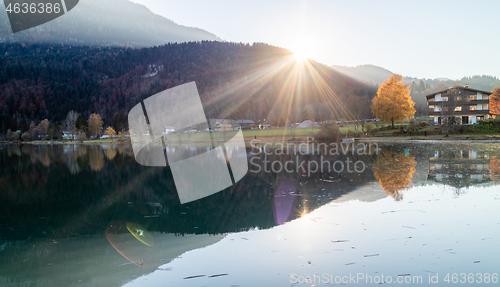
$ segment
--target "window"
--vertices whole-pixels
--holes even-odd
[[[433,105],[429,105],[429,109],[434,109],[435,106]]]
[[[460,96],[458,96],[454,99],[457,101],[462,101],[462,97]]]
[[[459,106],[455,107],[455,109],[456,113],[458,110],[458,112],[462,111],[462,106]]]
[[[470,100],[477,100],[478,99],[477,95],[472,95],[474,96],[470,96]]]
[[[448,97],[442,97],[442,101],[448,101]]]
[[[470,110],[472,111],[476,111],[477,110],[477,106],[470,106]]]

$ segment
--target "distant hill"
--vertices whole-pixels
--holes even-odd
[[[479,76],[479,75],[471,77],[464,77],[461,79],[454,80],[446,78],[428,79],[422,79],[411,77],[403,76],[403,82],[410,84],[414,81],[417,85],[422,80],[425,86],[433,88],[438,86],[438,84],[443,84],[447,87],[451,87],[457,85],[464,85],[468,84],[471,88],[488,91],[490,91],[495,87],[500,85],[500,80],[495,77],[485,75]],[[379,85],[388,79],[393,73],[393,72],[381,67],[373,65],[362,65],[354,67],[335,66],[335,65],[330,67],[352,78],[366,83],[370,83]]]
[[[376,84],[379,85],[388,79],[393,73],[390,71],[381,67],[373,65],[362,65],[353,67],[338,66],[334,65],[330,67],[339,72],[352,78],[363,82]]]
[[[0,123],[1,131],[29,126],[32,121],[38,122],[46,118],[54,124],[64,119],[70,110],[75,110],[87,119],[91,113],[99,113],[107,126],[111,123],[115,112],[121,112],[125,117],[129,110],[143,99],[163,90],[193,81],[197,84],[203,105],[208,118],[251,119],[255,121],[264,119],[272,124],[282,125],[290,121],[365,118],[371,117],[369,106],[376,92],[374,87],[349,78],[324,65],[311,61],[306,64],[297,61],[290,51],[263,44],[241,44],[212,41],[176,43],[146,48],[92,47],[39,44],[0,44]]]
[[[220,40],[217,36],[201,29],[179,25],[168,19],[153,13],[145,6],[125,0],[80,0],[78,5],[65,15],[40,26],[14,34],[12,32],[4,5],[0,5],[0,42],[35,43],[62,43],[72,45],[104,45],[144,47],[163,44],[171,42],[182,42],[208,40]]]

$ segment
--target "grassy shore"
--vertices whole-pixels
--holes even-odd
[[[406,136],[393,134],[393,132],[399,132],[401,129],[388,130],[377,132],[371,135],[357,135],[356,137],[362,140],[375,141],[405,141],[416,140],[439,141],[496,141],[500,140],[500,134],[473,133],[465,134],[450,134],[448,138],[441,134],[434,133],[441,127],[435,126],[431,126],[426,128],[421,129],[420,132],[426,130],[430,133],[427,137],[423,135],[408,135]],[[282,128],[280,129],[252,130],[243,130],[244,142],[249,143],[256,139],[265,142],[277,143],[280,142],[304,142],[308,139],[314,138],[320,128],[297,128],[293,130],[294,137],[290,128]],[[211,136],[208,132],[200,132],[202,133],[184,134],[179,136],[175,134],[165,136],[166,144],[201,145],[205,145],[212,140],[223,143],[224,139],[229,140],[234,132],[225,134],[221,132],[213,132]],[[112,139],[84,140],[83,144],[93,145],[108,144],[130,144],[130,139],[126,137],[124,141],[120,141],[116,138]],[[358,125],[352,124],[340,127],[340,132],[344,135],[349,133],[354,134],[355,130],[360,131],[361,127]],[[76,141],[34,141],[28,143],[35,144],[80,144]]]

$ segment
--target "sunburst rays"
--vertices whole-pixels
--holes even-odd
[[[245,95],[239,97],[226,108],[219,113],[219,117],[226,118],[242,117],[238,113],[248,102],[256,99],[262,100],[259,95],[269,84],[277,84],[278,89],[274,93],[274,98],[267,110],[267,114],[263,118],[280,117],[287,125],[298,119],[295,115],[300,113],[301,109],[314,98],[327,108],[329,119],[352,119],[353,117],[340,98],[333,89],[335,84],[329,73],[328,68],[308,59],[297,59],[294,54],[290,53],[278,56],[266,55],[258,55],[264,59],[253,63],[254,70],[223,85],[211,92],[217,94],[204,103],[209,106],[225,101],[232,101],[239,91],[244,91]]]

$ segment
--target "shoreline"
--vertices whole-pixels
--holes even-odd
[[[493,136],[481,136],[477,137],[471,136],[451,136],[447,138],[442,136],[438,137],[429,137],[425,138],[421,137],[372,137],[354,138],[356,143],[383,142],[389,142],[434,143],[455,143],[459,142],[464,143],[500,143],[500,135]],[[7,141],[1,141],[0,144],[7,145],[25,144],[30,145],[131,145],[131,141],[122,142],[116,141],[98,140],[96,141],[86,141],[82,142],[70,141],[45,141],[23,142],[15,143]],[[284,145],[291,144],[301,144],[324,143],[317,141],[308,141],[312,138],[298,138],[295,140],[288,139],[263,138],[259,139],[245,140],[244,142],[246,146],[250,146],[255,143],[262,145],[267,144],[276,145],[280,144]],[[183,141],[179,143],[178,141],[167,142],[167,145],[176,146],[204,146],[211,145],[213,141],[205,141],[195,140],[193,141]],[[214,142],[216,145],[222,143],[223,141],[218,140]]]

